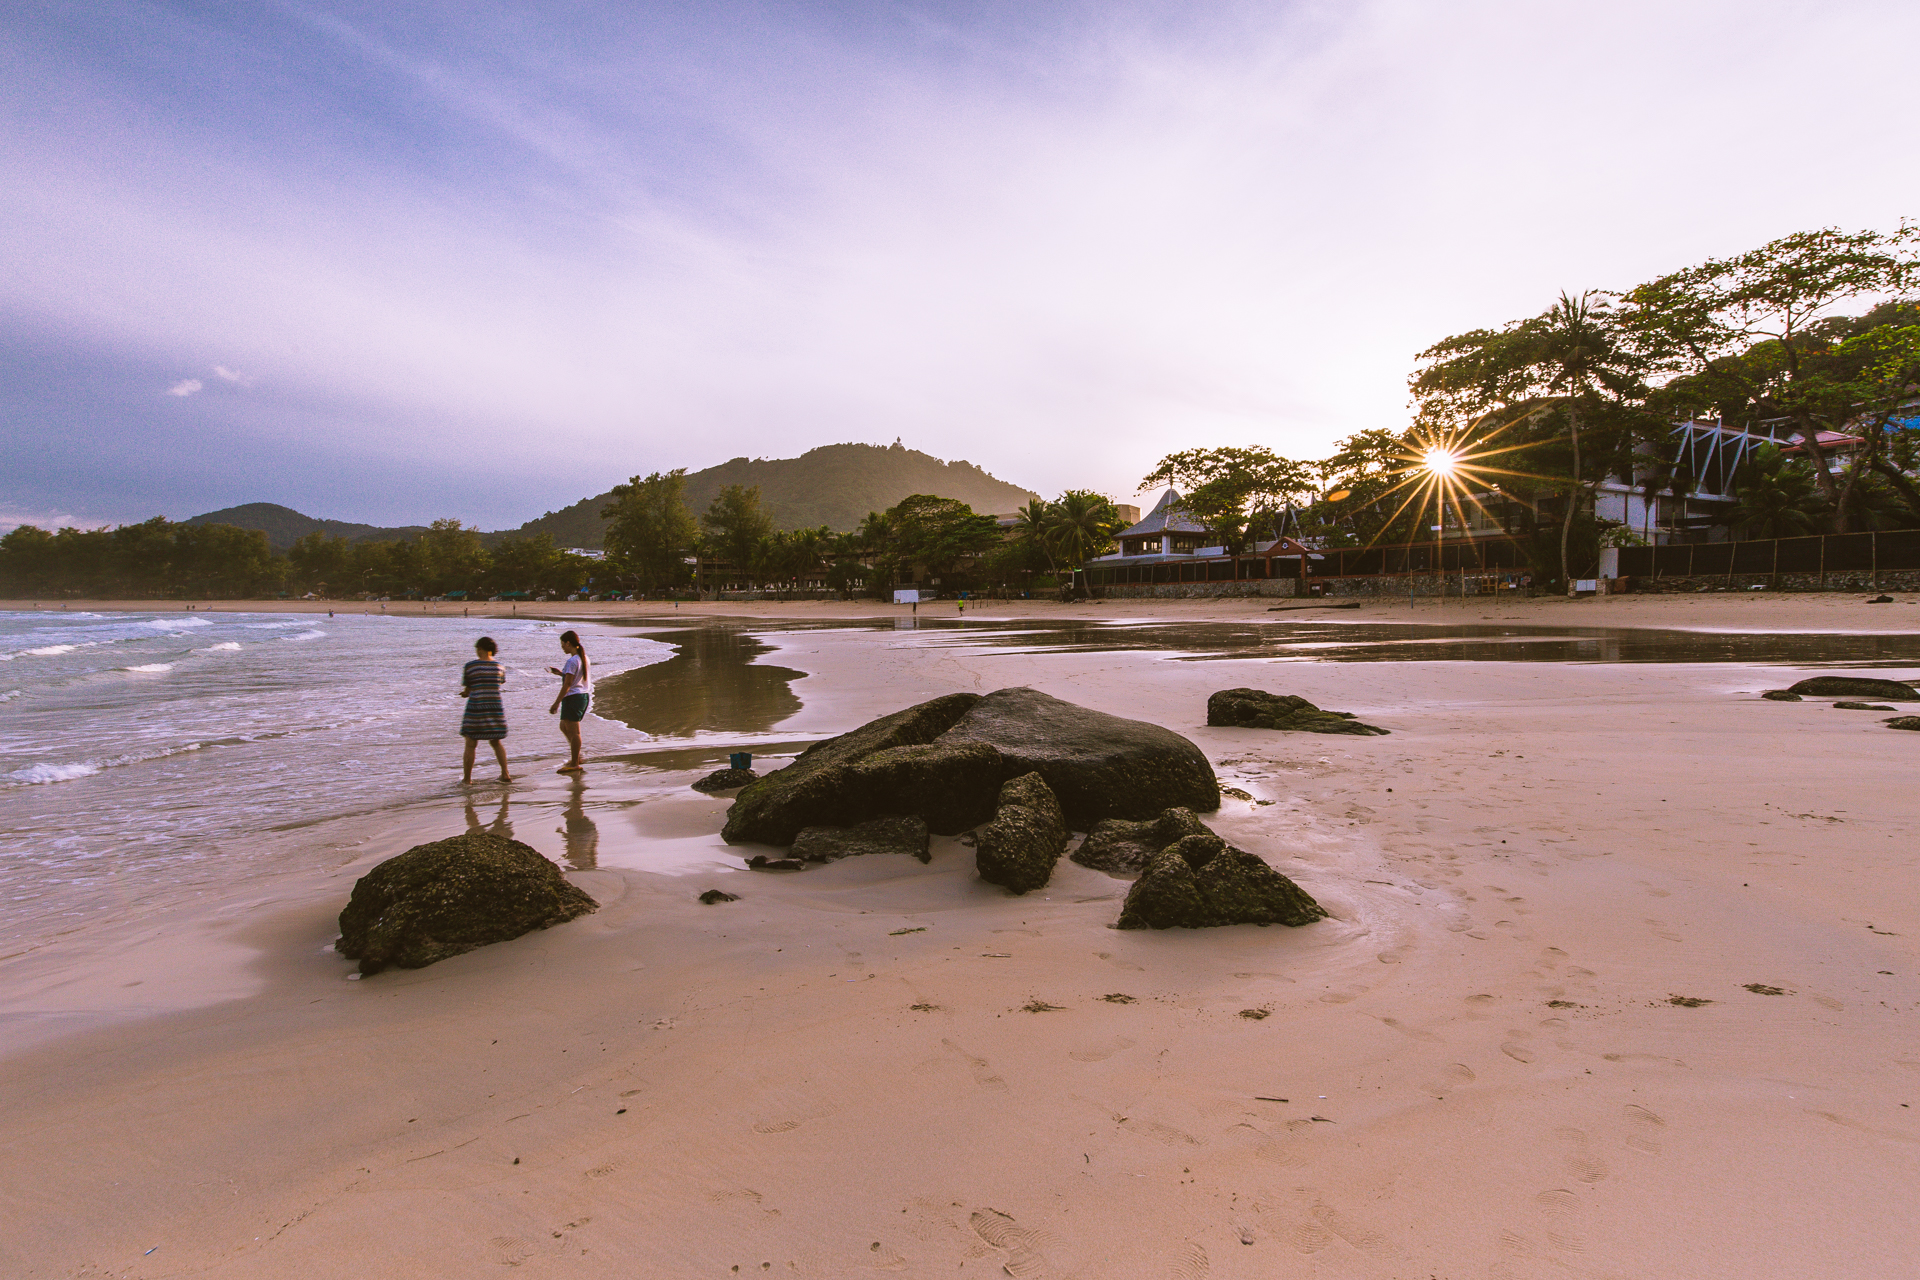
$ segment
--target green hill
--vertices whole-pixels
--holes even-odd
[[[244,529],[265,531],[272,549],[283,553],[298,539],[316,531],[347,538],[352,541],[393,540],[415,536],[426,531],[425,525],[390,528],[310,517],[284,506],[271,503],[249,503],[192,517],[182,522],[191,525],[225,524]]]
[[[822,446],[792,459],[737,459],[687,475],[686,492],[688,507],[698,516],[727,484],[759,486],[763,506],[779,530],[827,525],[837,531],[851,531],[869,512],[883,510],[918,492],[961,500],[980,513],[1012,512],[1040,495],[995,478],[968,461],[946,462],[896,443],[890,447],[851,443]],[[598,514],[612,495],[604,493],[526,523],[517,533],[549,532],[560,546],[600,548],[605,524]]]

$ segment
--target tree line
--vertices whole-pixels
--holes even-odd
[[[284,556],[271,551],[265,532],[218,524],[183,524],[156,517],[142,523],[95,530],[65,528],[53,533],[25,524],[0,537],[0,592],[15,598],[65,595],[98,598],[244,598],[311,593],[332,598],[359,596],[441,596],[457,592],[478,598],[508,591],[567,595],[585,586],[598,568],[593,560],[558,549],[547,534],[505,539],[488,549],[477,531],[455,519],[440,519],[415,539],[356,542],[318,532],[300,538]]]
[[[602,514],[606,521],[607,572],[617,581],[643,593],[734,585],[795,589],[821,584],[830,589],[885,594],[897,581],[937,581],[942,591],[1051,586],[1061,571],[1108,549],[1124,524],[1110,499],[1090,491],[1070,490],[1051,502],[1034,500],[1019,512],[1011,530],[959,500],[924,494],[912,495],[884,511],[870,512],[855,529],[841,534],[825,526],[787,531],[775,530],[755,486],[727,485],[697,518],[686,506],[684,468],[638,476],[615,488]]]
[[[1920,302],[1920,224],[1905,222],[1894,232],[1822,230],[1792,234],[1733,257],[1712,259],[1625,290],[1565,293],[1538,314],[1444,338],[1419,354],[1409,381],[1414,411],[1408,428],[1357,432],[1323,460],[1291,461],[1261,447],[1194,449],[1168,455],[1141,483],[1187,485],[1190,511],[1236,551],[1256,534],[1292,530],[1336,546],[1425,541],[1441,517],[1433,495],[1446,493],[1455,510],[1479,515],[1518,538],[1538,573],[1563,577],[1591,570],[1603,541],[1623,546],[1640,540],[1630,527],[1594,518],[1593,495],[1610,476],[1685,500],[1700,488],[1678,424],[1715,419],[1735,429],[1768,428],[1781,443],[1756,448],[1735,474],[1731,523],[1750,537],[1920,526]],[[1435,466],[1453,481],[1422,487]]]

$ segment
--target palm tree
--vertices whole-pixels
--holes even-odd
[[[1536,322],[1534,361],[1550,370],[1547,390],[1564,398],[1572,457],[1572,478],[1575,491],[1590,488],[1582,479],[1579,429],[1581,408],[1601,387],[1617,390],[1630,384],[1633,380],[1603,304],[1590,306],[1591,292],[1584,292],[1576,299],[1563,291],[1554,307]],[[1569,581],[1568,544],[1576,503],[1571,494],[1561,526],[1560,561],[1562,581]]]
[[[1757,449],[1737,482],[1737,504],[1731,516],[1735,522],[1746,525],[1749,536],[1776,538],[1804,535],[1815,531],[1815,515],[1808,509],[1817,503],[1816,482],[1809,466],[1789,463],[1777,447],[1769,445]]]
[[[1077,566],[1106,550],[1112,543],[1114,534],[1125,526],[1109,499],[1091,491],[1069,490],[1051,505],[1047,520],[1048,540],[1068,565]]]
[[[1052,505],[1036,498],[1017,511],[1012,533],[1014,539],[1038,548],[1047,561],[1050,575],[1058,576],[1052,546],[1054,509]]]

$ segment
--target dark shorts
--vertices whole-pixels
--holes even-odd
[[[561,699],[560,716],[562,720],[579,722],[584,719],[590,705],[591,695],[586,693],[577,693]]]

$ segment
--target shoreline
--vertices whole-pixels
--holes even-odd
[[[571,1275],[849,1274],[866,1269],[1027,1273],[1321,1275],[1671,1273],[1681,1257],[1733,1274],[1897,1274],[1920,1137],[1907,1024],[1920,1005],[1906,782],[1916,738],[1823,705],[1761,702],[1778,669],[1739,665],[1185,663],[1142,652],[999,651],[915,644],[912,633],[824,628],[767,637],[761,664],[800,669],[801,710],[773,731],[804,740],[952,689],[1023,685],[1184,732],[1256,803],[1229,800],[1208,824],[1296,878],[1334,917],[1307,928],[1118,933],[1110,928],[1126,884],[1064,861],[1048,888],[1017,900],[978,882],[958,842],[937,840],[934,863],[861,858],[785,877],[728,868],[676,875],[621,867],[618,848],[713,839],[724,804],[682,789],[599,816],[600,866],[572,877],[603,903],[594,916],[428,967],[351,983],[324,945],[353,878],[417,833],[406,822],[339,834],[335,867],[236,896],[213,915],[212,940],[243,949],[247,993],[202,1007],[70,1034],[8,1056],[18,1100],[0,1125],[17,1146],[58,1131],[66,1144],[12,1199],[0,1252],[17,1275],[447,1274],[506,1264]],[[1207,729],[1205,693],[1237,683],[1261,683],[1391,728],[1383,739]],[[562,783],[540,780],[535,836],[551,844]],[[90,1210],[109,1181],[123,1202],[112,1216]],[[1628,598],[1544,607],[1580,617]],[[707,886],[742,895],[713,908],[692,899]]]
[[[1705,594],[1512,599],[1485,598],[1360,601],[1358,608],[1333,607],[1307,601],[1248,599],[1109,600],[1066,604],[1044,600],[998,601],[935,601],[913,608],[874,600],[830,601],[565,602],[467,605],[389,602],[389,616],[490,620],[500,618],[630,623],[699,619],[846,621],[923,616],[936,619],[1091,621],[1126,619],[1178,622],[1266,621],[1440,626],[1508,621],[1530,626],[1591,627],[1741,632],[1811,632],[1900,634],[1920,632],[1920,595],[1892,593],[1892,604],[1868,605],[1869,596],[1840,593],[1718,592]],[[65,602],[71,612],[162,612],[202,611],[273,614],[381,614],[359,601],[181,601],[102,600]],[[0,612],[59,612],[58,603],[0,600]]]

